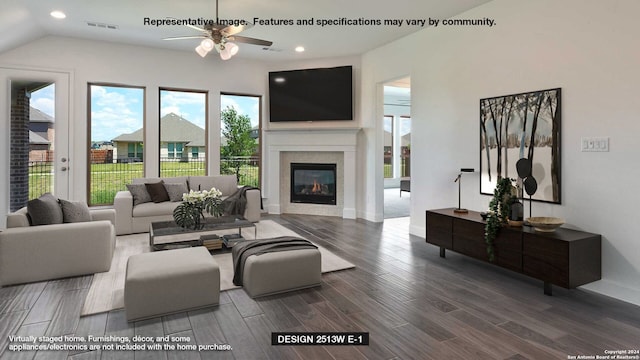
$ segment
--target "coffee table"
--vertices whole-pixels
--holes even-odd
[[[237,215],[230,215],[232,216],[207,217],[197,229],[180,227],[173,221],[168,221],[152,222],[150,226],[149,239],[149,244],[152,251],[174,249],[187,247],[202,246],[202,241],[200,237],[203,233],[211,233],[222,230],[238,228],[238,234],[242,235],[242,228],[254,227],[254,238],[257,237],[257,229],[255,224],[241,216]]]

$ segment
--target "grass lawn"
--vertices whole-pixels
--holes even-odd
[[[144,177],[144,162],[122,163],[92,164],[90,178],[90,194],[89,205],[107,205],[112,204],[117,191],[126,190],[126,185],[132,183],[132,179]],[[30,168],[29,189],[29,199],[36,198],[46,192],[51,192],[53,188],[53,176],[51,172],[51,164],[41,164]],[[164,161],[160,163],[162,177],[191,176],[205,175],[205,161],[190,162]],[[258,186],[258,167],[251,165],[241,165],[240,170],[240,184],[245,185]],[[223,174],[235,174],[235,168],[223,169]]]

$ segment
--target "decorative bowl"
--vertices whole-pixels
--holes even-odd
[[[508,219],[508,225],[512,227],[522,227],[523,225],[523,221],[512,220]]]
[[[535,230],[541,232],[553,232],[557,228],[564,224],[565,220],[560,218],[552,217],[530,217],[526,219],[529,224],[534,227]]]

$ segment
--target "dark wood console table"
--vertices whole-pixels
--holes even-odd
[[[502,229],[494,243],[494,264],[532,277],[544,281],[544,294],[552,296],[552,284],[569,289],[601,279],[601,235],[561,228],[553,232],[537,232],[532,227],[524,226],[520,228],[506,227]],[[444,257],[447,249],[484,261],[489,262],[484,236],[485,222],[478,212],[470,211],[466,214],[454,213],[453,208],[426,211],[426,242],[440,247],[440,256]]]

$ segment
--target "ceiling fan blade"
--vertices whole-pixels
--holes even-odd
[[[163,40],[175,40],[192,39],[203,39],[208,37],[205,35],[195,35],[193,36],[187,36],[169,37],[161,39]]]
[[[206,29],[200,28],[199,27],[188,24],[183,24],[183,25],[195,30],[206,33],[208,33],[208,31]],[[179,21],[181,20],[171,17],[167,17],[167,19],[172,20]]]
[[[239,33],[252,27],[254,26],[246,21],[244,21],[244,24],[241,24],[237,26],[232,25],[220,30],[221,32],[227,36],[230,36]]]
[[[245,43],[255,45],[266,46],[270,46],[274,43],[273,42],[264,40],[247,37],[241,36],[239,36],[235,35],[237,36],[232,36],[228,37],[228,40],[235,41],[241,43]]]

